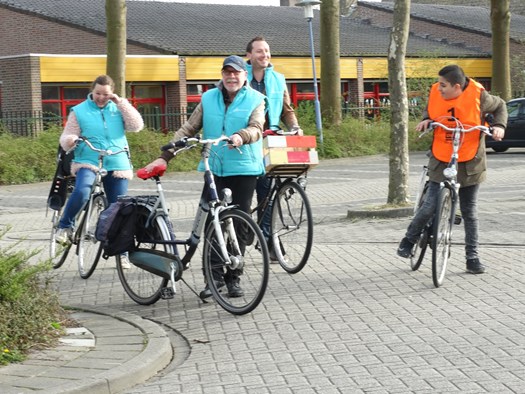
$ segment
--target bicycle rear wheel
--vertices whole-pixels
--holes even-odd
[[[439,192],[437,206],[433,224],[432,255],[432,276],[435,287],[441,286],[445,276],[448,260],[450,256],[451,236],[451,231],[454,218],[452,203],[452,191],[446,187],[442,187]]]
[[[53,265],[53,268],[56,269],[60,268],[66,260],[72,245],[70,241],[67,245],[61,245],[56,242],[56,233],[58,229],[58,223],[60,219],[62,211],[60,210],[58,211],[54,210],[53,212],[51,233],[50,236],[50,244],[49,249],[50,255],[50,259]]]
[[[419,238],[413,249],[412,254],[410,258],[410,262],[411,268],[414,271],[418,270],[420,267],[424,258],[428,245],[429,231],[430,231],[429,227],[425,227],[421,233]]]
[[[271,232],[271,248],[283,269],[289,273],[298,273],[306,264],[310,254],[313,241],[313,221],[310,203],[304,190],[296,181],[291,181],[283,184],[276,194],[272,207]]]
[[[118,276],[125,291],[132,300],[141,305],[150,305],[158,301],[161,296],[161,290],[167,286],[168,280],[138,267],[131,263],[129,268],[124,268],[121,263],[121,257],[116,255]],[[155,217],[148,225],[147,221],[151,211],[145,205],[137,205],[137,221],[136,226],[143,231],[139,237],[146,241],[140,244],[141,248],[160,250],[173,254],[175,246],[166,244],[155,244],[153,240],[174,240],[169,230],[164,217],[160,216]]]
[[[97,224],[100,214],[107,206],[107,201],[104,195],[95,195],[85,208],[85,213],[81,223],[78,250],[78,266],[80,277],[87,280],[93,273],[98,263],[102,253],[102,244],[96,239],[95,234]]]
[[[267,286],[269,274],[269,255],[265,239],[259,227],[249,215],[237,209],[229,209],[224,211],[219,215],[220,227],[230,259],[238,262],[238,267],[231,267],[230,263],[225,261],[221,253],[216,230],[212,220],[208,225],[205,232],[203,251],[203,268],[207,285],[218,304],[227,311],[236,315],[242,315],[253,311],[263,298]],[[238,284],[242,290],[235,293],[230,290],[234,284]],[[236,249],[236,242],[240,249]]]

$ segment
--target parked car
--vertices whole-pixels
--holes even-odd
[[[489,137],[485,138],[487,148],[491,148],[496,152],[504,152],[513,147],[525,147],[525,98],[516,98],[518,99],[513,99],[507,102],[508,118],[507,126],[504,139],[501,141],[496,141]]]

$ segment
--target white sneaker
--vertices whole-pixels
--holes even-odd
[[[127,254],[123,254],[121,255],[120,256],[120,262],[122,269],[129,269],[131,268],[131,264],[130,262]]]
[[[72,228],[58,228],[55,235],[55,241],[60,244],[64,245],[69,243],[71,242],[72,232]]]

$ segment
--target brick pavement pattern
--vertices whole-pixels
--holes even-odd
[[[310,173],[307,192],[312,202],[315,221],[313,250],[307,266],[299,274],[289,275],[277,265],[272,265],[269,286],[263,302],[253,313],[243,316],[230,315],[213,303],[204,304],[182,283],[176,298],[147,307],[136,305],[123,292],[112,259],[101,264],[88,281],[79,278],[74,259],[53,273],[63,303],[123,311],[153,321],[165,329],[174,344],[174,357],[170,366],[145,382],[121,392],[130,393],[405,393],[455,392],[468,393],[525,393],[525,288],[522,267],[524,256],[523,220],[525,216],[524,185],[525,151],[517,150],[503,155],[489,155],[489,178],[480,191],[481,258],[489,266],[486,274],[476,276],[464,273],[463,226],[455,226],[451,259],[443,287],[436,289],[432,285],[430,256],[426,258],[420,271],[412,272],[407,261],[397,257],[395,251],[409,221],[409,217],[384,219],[348,219],[347,212],[357,207],[385,204],[388,187],[388,158],[384,156],[324,161]],[[17,186],[0,191],[0,225],[5,225],[9,219],[20,218],[0,245],[15,241],[23,235],[36,247],[45,247],[48,223],[40,209],[9,206],[7,194],[17,192]],[[173,190],[171,210],[177,232],[184,234],[193,216],[200,187],[200,175],[169,175],[165,183],[165,190]],[[198,256],[183,277],[198,290],[203,286]],[[424,155],[411,155],[411,189],[413,195]],[[146,183],[133,182],[131,194],[145,193]],[[46,189],[40,196],[45,204]]]

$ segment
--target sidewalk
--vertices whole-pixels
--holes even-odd
[[[61,344],[55,348],[33,352],[25,362],[0,368],[0,392],[4,394],[27,393],[38,391],[44,393],[115,393],[147,380],[169,364],[173,356],[170,341],[165,331],[158,325],[129,313],[98,308],[89,310],[83,305],[71,314],[81,327],[69,329],[70,333],[61,339]]]
[[[481,392],[525,393],[525,299],[522,264],[525,259],[523,236],[525,173],[524,155],[519,153],[489,156],[489,178],[480,191],[481,256],[489,268],[487,275],[465,275],[461,226],[455,227],[453,251],[445,282],[438,290],[432,285],[430,256],[426,258],[420,270],[412,273],[406,260],[395,257],[395,250],[408,222],[408,217],[347,219],[348,211],[384,204],[388,186],[388,159],[383,156],[325,161],[309,174],[308,194],[312,203],[315,221],[313,250],[307,266],[299,274],[288,275],[277,265],[272,265],[269,285],[263,301],[254,312],[244,316],[232,316],[213,303],[204,304],[181,283],[176,298],[145,307],[134,304],[122,290],[113,261],[103,261],[89,280],[80,279],[73,259],[53,273],[63,304],[77,309],[73,315],[87,330],[88,346],[77,346],[81,340],[31,355],[24,364],[0,367],[0,392],[5,393],[273,393],[387,393]],[[24,236],[35,247],[46,247],[49,223],[42,210],[48,185],[38,186],[0,188],[0,227],[10,222],[14,228],[0,244],[17,242]],[[202,181],[200,177],[178,175],[165,180],[177,233],[184,235],[194,215]],[[196,289],[203,285],[198,256],[183,278]],[[415,185],[424,156],[411,156],[411,186]],[[154,186],[141,181],[133,181],[130,193],[144,194]]]

